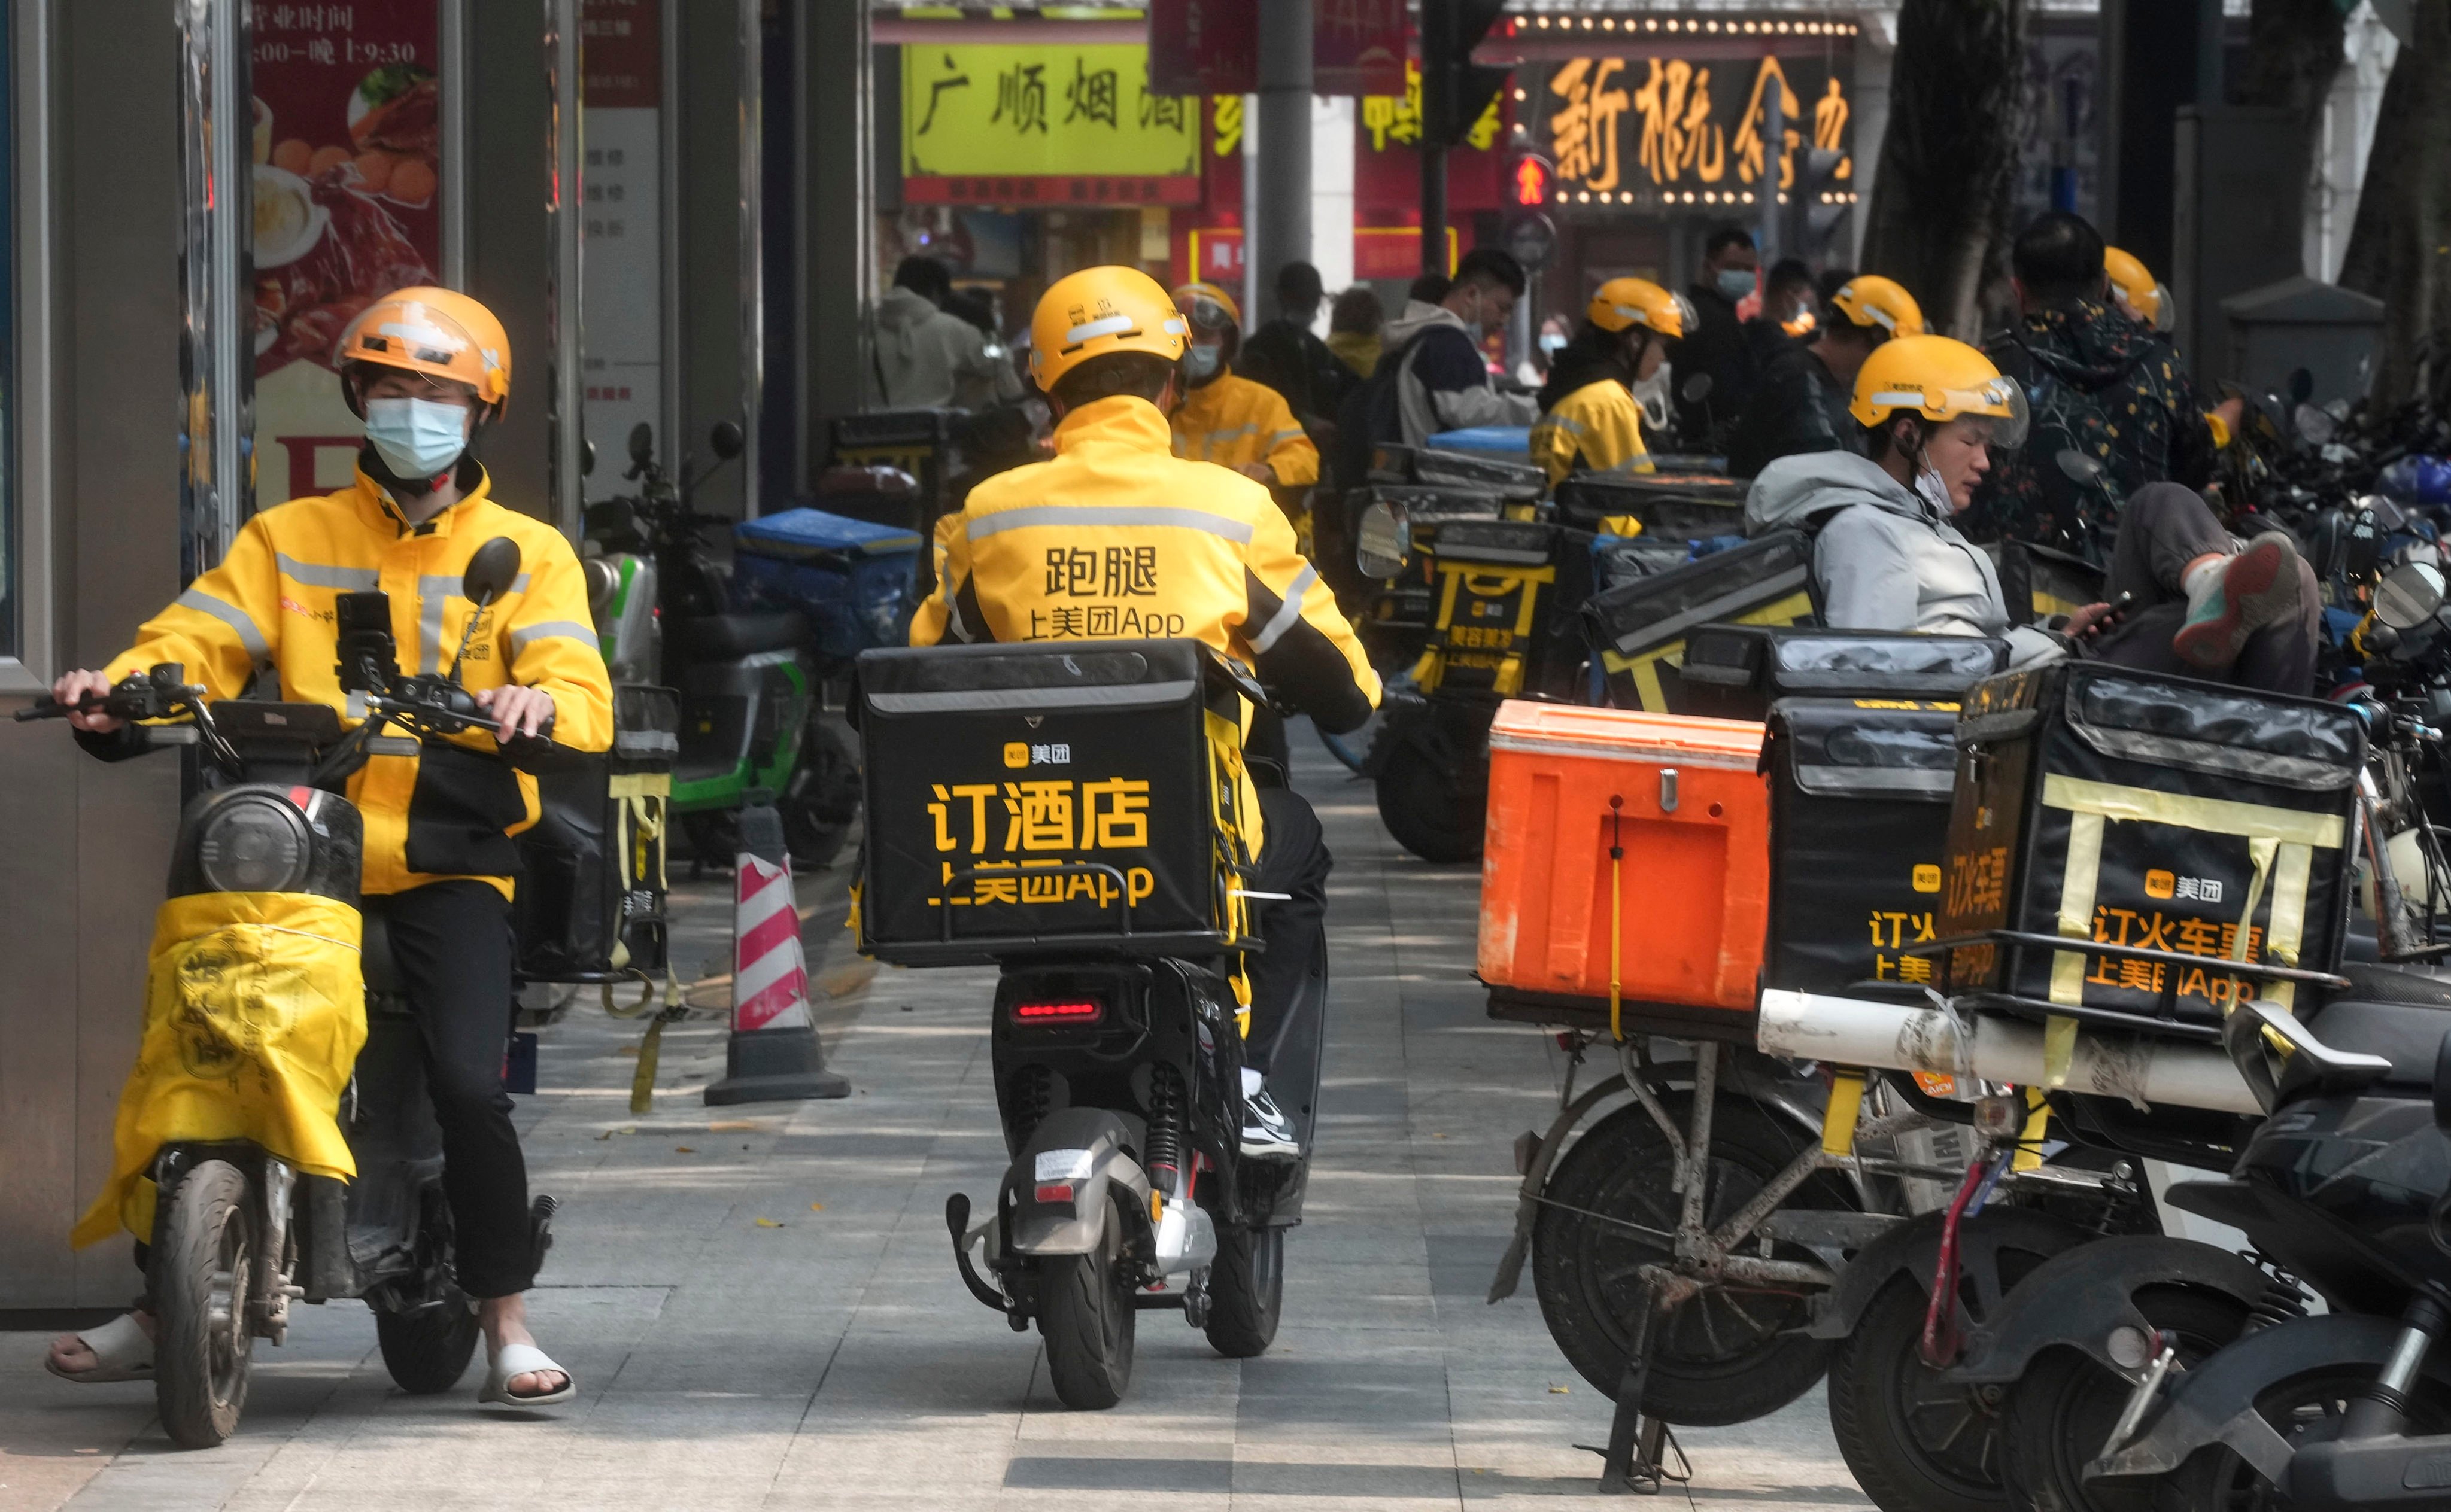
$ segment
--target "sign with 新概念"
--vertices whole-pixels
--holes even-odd
[[[1808,146],[1848,152],[1852,107],[1839,72],[1845,62],[1767,54],[1753,58],[1584,55],[1538,71],[1529,65],[1518,72],[1528,98],[1520,108],[1536,146],[1555,164],[1554,197],[1699,189],[1729,200],[1760,184],[1767,172],[1777,171],[1781,188],[1793,184],[1794,153]],[[1782,116],[1779,144],[1767,140],[1773,101]],[[1852,162],[1842,160],[1836,178],[1852,179]]]
[[[902,136],[906,200],[1066,204],[1075,203],[1189,204],[1198,199],[1202,114],[1199,97],[1149,93],[1147,48],[1141,45],[905,46]],[[1070,192],[1075,182],[1094,186],[1088,195]]]

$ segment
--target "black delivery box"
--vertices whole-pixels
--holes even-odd
[[[1594,595],[1583,607],[1583,632],[1605,672],[1613,706],[1670,714],[1688,714],[1679,669],[1688,634],[1697,626],[1723,622],[1788,626],[1813,621],[1819,611],[1812,576],[1812,541],[1802,531],[1779,531],[1653,576],[1640,578]]]
[[[870,650],[856,664],[868,810],[858,913],[863,951],[892,963],[932,965],[988,961],[1053,951],[1206,956],[1237,946],[1227,934],[1229,863],[1243,860],[1223,833],[1234,825],[1241,759],[1238,697],[1204,646],[1189,640],[1097,641]]]
[[[1866,982],[1915,993],[1932,980],[1932,960],[1905,954],[1905,947],[1937,939],[1944,843],[1955,759],[1956,705],[1902,699],[1782,698],[1770,708],[1764,751],[1771,794],[1771,893],[1762,980],[1767,988],[1835,994],[1861,993]]]
[[[2293,983],[2224,976],[2222,959],[2318,972],[2336,969],[2345,932],[2355,786],[2367,744],[2360,716],[2339,706],[2081,661],[2010,672],[1976,685],[1962,702],[1958,762],[1946,849],[1942,940],[1998,931],[2153,952],[2156,957],[2123,956],[2005,938],[1947,952],[1951,989],[2008,995],[2031,1013],[2168,1026],[2202,1037],[2216,1030],[2232,994],[2290,998]]]
[[[1752,625],[1714,625],[1696,628],[1688,636],[1680,672],[1688,714],[1761,721],[1774,702],[1786,697],[1882,698],[1953,704],[1973,683],[2005,669],[2010,655],[2007,642],[1993,638],[1833,629],[1784,629]]]

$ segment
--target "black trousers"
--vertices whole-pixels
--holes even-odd
[[[1245,1044],[1245,1063],[1265,1075],[1278,1048],[1295,1029],[1296,1008],[1324,934],[1327,879],[1333,866],[1319,820],[1304,797],[1284,787],[1262,787],[1259,792],[1264,839],[1255,891],[1290,894],[1290,901],[1261,903],[1257,929],[1267,949],[1251,960],[1248,975],[1252,997],[1250,1030]],[[1301,1033],[1316,1033],[1316,1026],[1301,1026]]]
[[[513,1008],[514,946],[508,901],[488,883],[451,880],[364,901],[368,914],[380,914],[387,925],[397,970],[422,1033],[429,1094],[441,1134],[444,1156],[443,1188],[452,1217],[458,1279],[464,1293],[480,1300],[522,1292],[532,1284],[536,1269],[524,1162],[501,1075]]]
[[[443,1188],[452,1217],[457,1277],[464,1293],[481,1299],[520,1293],[532,1285],[536,1268],[524,1163],[501,1074],[512,1013],[514,949],[509,904],[496,889],[480,882],[452,881],[363,901],[364,913],[384,919],[401,981],[420,1027],[429,1095],[440,1126],[444,1154]],[[147,1245],[138,1242],[134,1259],[140,1273],[147,1270]],[[136,1307],[153,1311],[150,1295],[139,1295]]]
[[[2203,671],[2178,659],[2171,641],[2186,620],[2186,599],[2179,578],[2188,563],[2204,555],[2229,552],[2233,541],[2200,495],[2177,482],[2156,482],[2138,489],[2125,503],[2115,539],[2107,591],[2113,597],[2126,591],[2135,598],[2123,622],[2103,637],[2096,653],[2102,660],[2142,670],[2202,678]],[[2263,628],[2249,636],[2236,663],[2223,682],[2262,690],[2305,697],[2311,692],[2321,617],[2320,592],[2311,569],[2301,559],[2295,564],[2301,579],[2301,611],[2294,620]]]

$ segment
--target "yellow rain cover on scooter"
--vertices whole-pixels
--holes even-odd
[[[80,1249],[122,1228],[149,1243],[155,1190],[147,1172],[159,1149],[171,1143],[249,1140],[305,1173],[346,1178],[356,1171],[336,1115],[366,1033],[360,951],[363,921],[357,909],[328,898],[298,893],[209,893],[169,899],[160,909],[148,959],[144,1032],[135,1064],[123,1090],[115,1125],[113,1177],[71,1233]]]

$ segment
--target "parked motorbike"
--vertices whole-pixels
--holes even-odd
[[[451,1389],[467,1367],[480,1335],[472,1305],[454,1281],[450,1219],[441,1190],[442,1145],[424,1085],[423,1040],[394,965],[379,899],[364,905],[360,948],[326,940],[310,968],[336,994],[352,993],[363,972],[365,1037],[337,1114],[357,1173],[351,1181],[305,1173],[253,1140],[172,1140],[147,1165],[154,1216],[145,1262],[157,1320],[155,1383],[165,1431],[183,1448],[212,1447],[236,1431],[246,1398],[255,1340],[284,1344],[292,1304],[357,1296],[373,1309],[384,1366],[402,1390],[425,1395]],[[420,744],[491,725],[459,683],[459,656],[446,674],[402,675],[397,666],[387,594],[369,591],[339,597],[343,688],[364,712],[353,729],[327,705],[232,700],[209,703],[178,664],[161,664],[81,706],[131,722],[146,748],[201,746],[210,786],[185,807],[174,846],[168,892],[214,923],[252,921],[265,894],[360,908],[361,817],[344,794],[347,778],[374,755],[415,755]],[[518,545],[499,536],[472,556],[461,592],[480,609],[502,597],[519,574]],[[532,1216],[539,1257],[548,1246],[553,1198],[539,1196]],[[236,1072],[248,1051],[207,1036],[196,1052],[220,1056]],[[20,721],[65,717],[71,709],[45,699],[13,716]],[[506,746],[507,758],[528,762],[547,745],[541,737]],[[216,915],[212,895],[229,895],[229,908]]]
[[[1235,978],[1258,942],[1251,926],[1250,815],[1242,811],[1241,702],[1265,697],[1241,669],[1189,640],[873,650],[859,659],[859,708],[870,816],[857,899],[862,950],[896,965],[997,964],[990,1062],[1010,1162],[984,1216],[958,1192],[945,1207],[957,1266],[970,1291],[1019,1331],[1038,1324],[1058,1398],[1076,1409],[1112,1406],[1129,1385],[1137,1311],[1176,1308],[1226,1357],[1256,1357],[1273,1342],[1282,1305],[1284,1232],[1301,1218],[1319,1080],[1326,975],[1324,946],[1269,1071],[1270,1087],[1296,1127],[1302,1159],[1255,1159],[1241,1154],[1243,1034]]]
[[[608,666],[618,682],[663,683],[679,688],[684,702],[671,804],[698,863],[723,864],[737,852],[737,812],[753,791],[774,794],[794,863],[819,867],[839,852],[857,815],[858,775],[846,743],[824,717],[822,678],[809,651],[813,632],[804,615],[790,611],[742,611],[733,607],[725,575],[706,547],[706,533],[731,527],[728,518],[696,512],[690,498],[716,469],[739,456],[744,440],[736,424],[717,423],[711,440],[717,461],[695,477],[669,474],[656,456],[652,429],[642,421],[630,433],[627,478],[639,483],[637,494],[589,506],[586,514],[591,595]]]

